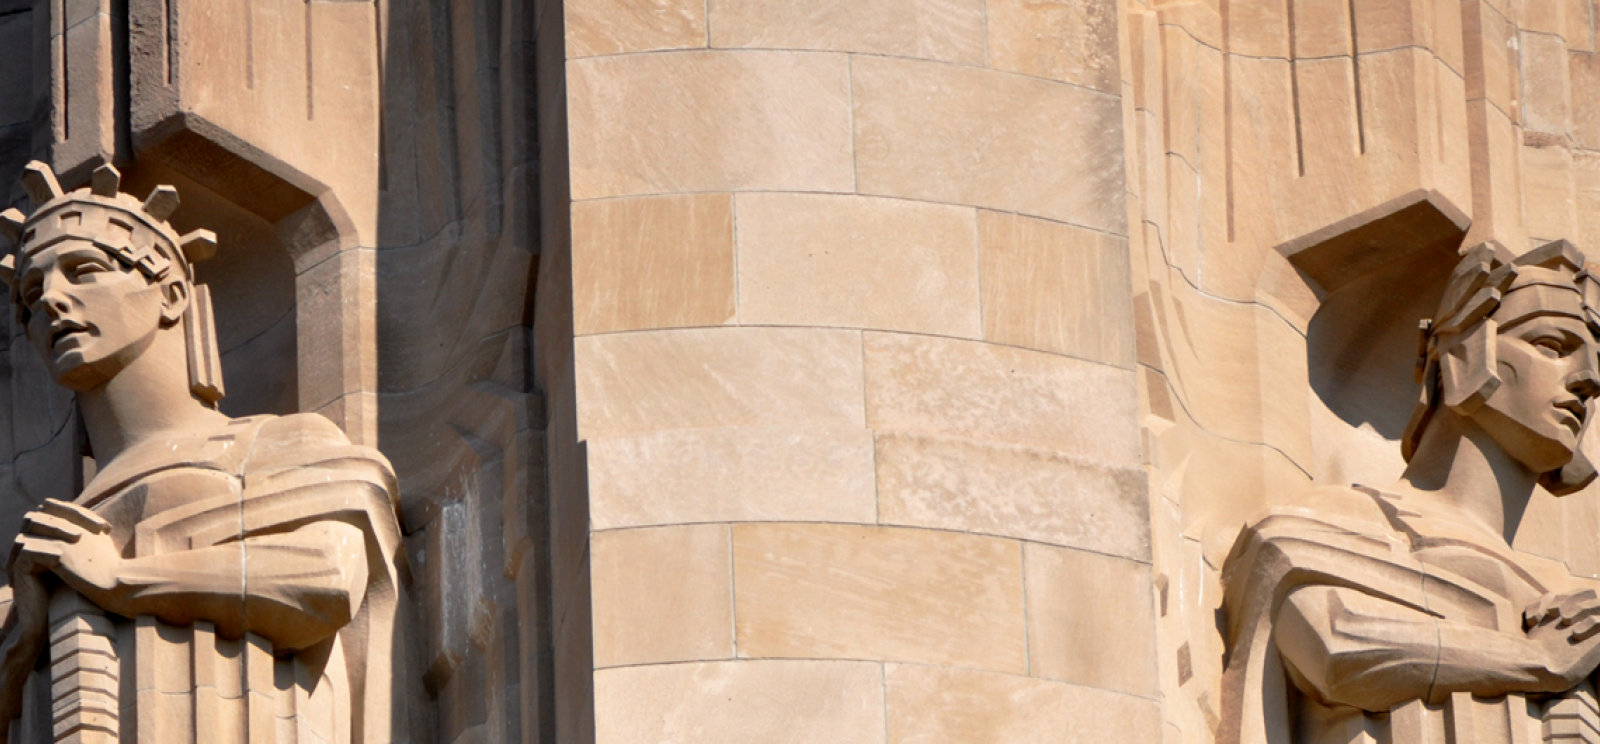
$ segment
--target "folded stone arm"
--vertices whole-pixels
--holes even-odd
[[[1299,687],[1326,703],[1350,706],[1372,712],[1384,712],[1399,704],[1419,699],[1430,700],[1458,691],[1488,697],[1515,692],[1558,692],[1577,684],[1572,674],[1594,656],[1593,643],[1572,644],[1562,635],[1552,634],[1545,643],[1529,637],[1519,628],[1503,632],[1444,619],[1352,589],[1318,585],[1300,588],[1289,594],[1276,614],[1275,641]],[[1561,645],[1571,646],[1568,653],[1561,653]]]
[[[364,531],[341,521],[318,521],[285,533],[250,537],[243,540],[210,547],[120,561],[110,586],[97,586],[62,576],[90,600],[107,611],[129,617],[151,615],[176,626],[201,621],[214,623],[219,634],[234,638],[252,632],[269,640],[280,650],[301,649],[329,636],[349,622],[363,602],[368,573]]]

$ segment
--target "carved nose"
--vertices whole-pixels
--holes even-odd
[[[1595,397],[1600,391],[1600,379],[1593,370],[1586,369],[1570,374],[1566,379],[1566,388],[1581,400],[1586,401]]]

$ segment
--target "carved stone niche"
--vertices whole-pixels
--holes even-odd
[[[1324,405],[1349,427],[1350,457],[1337,469],[1319,452],[1317,487],[1250,521],[1223,564],[1222,633],[1227,644],[1216,739],[1231,744],[1366,744],[1600,742],[1594,678],[1600,663],[1600,582],[1575,576],[1562,523],[1593,523],[1593,498],[1596,447],[1590,424],[1600,409],[1600,282],[1588,272],[1584,256],[1563,240],[1518,255],[1494,243],[1457,250],[1466,224],[1423,194],[1362,215],[1280,250],[1317,287],[1321,304],[1306,334],[1312,386]],[[1382,445],[1395,454],[1370,456]]]

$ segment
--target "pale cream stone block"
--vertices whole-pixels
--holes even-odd
[[[810,524],[745,524],[733,526],[737,647],[740,657],[842,658],[891,660],[1020,672],[1026,667],[1022,611],[1021,558],[1017,542],[955,533],[901,528]]]
[[[1524,146],[1519,148],[1521,159],[1522,192],[1524,221],[1530,237],[1541,242],[1575,234],[1575,182],[1573,170],[1573,154],[1568,148],[1560,146]]]
[[[989,50],[989,65],[994,68],[1058,80],[1113,93],[1117,92],[1119,73],[1117,38],[1117,4],[1112,0],[1093,0],[1086,2],[1071,0],[989,0],[987,7]]]
[[[810,0],[804,3],[785,0],[709,0],[713,47],[808,49],[870,53],[979,65],[985,63],[984,4],[981,0]]]
[[[643,332],[584,337],[574,341],[579,438],[591,439],[664,429],[772,425],[856,427],[864,426],[861,333],[844,330],[768,328],[718,328]]]
[[[1574,93],[1571,103],[1573,146],[1587,150],[1600,149],[1600,55],[1594,54],[1573,53],[1568,55],[1570,85]],[[1592,242],[1579,244],[1592,247]]]
[[[1136,383],[1133,371],[1067,357],[992,344],[943,338],[867,332],[864,336],[868,422],[872,429],[993,440],[1030,445],[1111,464],[1134,465],[1140,463]]]
[[[704,744],[746,742],[772,744],[880,744],[885,738],[884,701],[881,664],[860,662],[803,660],[799,661],[747,661],[679,664],[609,669],[595,672],[594,706],[597,744]]]
[[[736,197],[738,230],[739,316],[743,324],[834,326],[896,330],[976,338],[980,333],[976,217],[971,208],[859,196],[800,194],[743,194]]]
[[[1153,587],[1149,564],[1081,551],[1034,544],[1024,544],[1029,642],[1029,668],[1032,675],[1153,698],[1158,691]]]
[[[1100,744],[1104,742],[1126,742],[1130,744],[1155,744],[1161,740],[1162,717],[1160,703],[1149,699],[1046,680],[961,669],[944,669],[910,665],[888,664],[886,670],[889,744],[942,744],[988,742],[1011,744]]]
[[[1033,448],[951,439],[880,435],[878,442],[878,489],[880,522],[1004,536],[1093,550],[1148,561],[1150,557],[1148,497],[1145,472],[1136,466],[1112,467]]]
[[[565,14],[566,52],[568,59],[602,55],[661,50],[705,47],[707,40],[705,0],[570,0],[562,4]]]
[[[576,200],[634,194],[697,191],[766,190],[845,192],[854,190],[847,58],[842,54],[764,51],[700,51],[579,59],[568,64],[568,129],[572,197]]]
[[[1011,214],[981,211],[979,215],[985,340],[1065,354],[1130,368],[1134,362],[1134,328],[1130,298],[1131,270],[1126,239],[1060,224]]]
[[[1556,134],[1567,134],[1571,128],[1572,91],[1569,73],[1570,62],[1566,44],[1560,37],[1542,33],[1523,32],[1518,34],[1521,87],[1522,123],[1527,130]]]
[[[859,57],[852,59],[858,184],[859,192],[978,206],[1045,217],[1119,234],[1126,234],[1122,118],[1119,97],[1070,85],[989,70],[887,58]]]
[[[592,584],[594,623],[594,664],[598,667],[728,658],[733,657],[732,595],[729,527],[719,524],[710,524],[596,532],[591,538]]]
[[[773,521],[875,522],[876,510],[873,437],[869,429],[859,428],[739,427],[677,430],[590,440],[588,444],[591,523],[596,530],[645,525],[704,522]]]
[[[731,321],[735,312],[733,225],[733,198],[725,193],[612,199],[575,203],[572,207],[572,240],[574,323],[576,335],[651,328],[716,325]]]
[[[1226,28],[1227,38],[1226,46],[1232,54],[1260,58],[1286,59],[1289,53],[1289,29],[1288,4],[1271,0],[1242,0],[1229,6],[1229,16]]]

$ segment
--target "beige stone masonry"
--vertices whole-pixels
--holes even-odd
[[[754,325],[833,326],[893,330],[972,338],[980,334],[976,216],[973,209],[897,199],[805,194],[743,194],[736,197],[738,229],[739,322]]]
[[[1031,675],[1152,698],[1158,695],[1154,645],[1148,642],[1155,632],[1155,611],[1149,564],[1087,552],[1026,543],[1024,550],[1029,638],[1029,668]]]
[[[885,738],[883,671],[881,664],[861,662],[797,660],[694,663],[601,670],[595,673],[596,744],[630,744],[645,741],[667,744],[702,744],[710,742],[756,741],[777,744],[880,744]]]
[[[589,440],[590,518],[595,529],[681,523],[762,521],[875,522],[877,514],[872,433],[864,428],[807,428],[784,426],[681,429]]]
[[[706,6],[704,0],[653,0],[647,3],[628,0],[571,0],[562,4],[565,14],[567,55],[569,59],[593,56],[674,49],[700,48],[707,45]]]
[[[938,744],[946,742],[1005,742],[1009,744],[1093,744],[1109,741],[1155,744],[1162,741],[1161,708],[1157,701],[1071,684],[986,672],[901,664],[886,664],[885,673],[889,731],[887,741],[893,744]]]
[[[603,335],[579,338],[575,344],[575,365],[585,371],[577,378],[577,401],[580,438],[586,439],[665,429],[761,425],[860,426],[864,423],[860,332],[843,330],[767,328],[721,328]]]
[[[1115,97],[1094,90],[1002,72],[917,61],[862,56],[852,60],[857,185],[860,192],[984,207],[1033,215],[1118,234],[1126,233],[1120,108]],[[971,144],[985,142],[983,158],[971,157]]]
[[[885,527],[789,524],[745,524],[733,526],[735,601],[738,655],[742,658],[830,658],[905,661],[1022,673],[1026,668],[1020,546],[1015,542],[949,532]]]
[[[723,48],[807,49],[855,52],[945,61],[980,66],[985,60],[985,7],[982,0],[817,0],[797,4],[782,0],[710,0],[711,46]]]
[[[733,658],[733,630],[729,527],[715,524],[599,532],[593,536],[591,546],[594,613],[594,662],[597,667]]]
[[[577,335],[656,328],[718,325],[731,321],[735,314],[733,198],[725,193],[611,199],[573,204],[573,275],[574,329]]]
[[[1132,465],[1139,461],[1139,443],[1132,427],[1085,428],[1083,422],[1120,420],[1138,406],[1132,371],[1041,352],[954,339],[898,334],[866,333],[865,338],[867,424],[875,429],[988,440],[1035,446],[1099,462]]]
[[[851,160],[849,65],[843,54],[800,52],[750,51],[746,52],[678,52],[583,59],[569,62],[571,193],[575,200],[635,194],[739,190],[854,191],[855,184]],[[768,94],[773,90],[785,91],[779,98]]]

